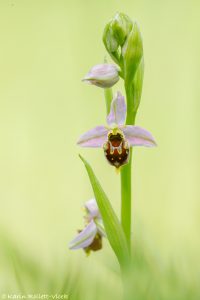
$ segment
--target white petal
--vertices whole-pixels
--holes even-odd
[[[138,126],[137,126],[128,125],[123,128],[122,129],[122,130],[124,133],[126,140],[129,142],[130,146],[142,146],[151,147],[156,146],[156,143],[151,133],[145,129],[142,128]]]
[[[83,147],[102,147],[106,140],[107,140],[107,136],[108,130],[106,127],[102,126],[98,126],[88,131],[82,135],[81,136],[78,141],[77,144],[78,144]]]
[[[126,115],[126,104],[124,98],[119,91],[118,93],[117,91],[117,95],[113,99],[111,105],[111,109],[109,114],[107,117],[107,122],[109,126],[112,126],[113,124],[122,125],[125,123]]]
[[[84,205],[88,212],[89,216],[90,219],[97,218],[95,217],[100,217],[100,213],[95,199],[94,198],[90,200],[85,203],[85,205]]]
[[[92,221],[72,240],[69,244],[69,249],[75,250],[76,249],[85,248],[89,246],[93,241],[97,232],[97,228],[96,225],[92,219]]]

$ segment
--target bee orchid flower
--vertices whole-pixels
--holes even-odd
[[[109,115],[107,117],[107,126],[98,126],[88,131],[82,135],[77,142],[79,146],[86,147],[103,148],[105,156],[109,163],[117,168],[127,163],[129,159],[130,147],[135,146],[139,146],[152,147],[157,145],[151,133],[146,130],[138,126],[130,125],[125,125],[126,115],[126,104],[124,98],[119,91],[114,98],[113,98]]]
[[[69,243],[69,249],[75,250],[78,249],[82,249],[88,254],[92,251],[96,251],[101,249],[102,247],[102,237],[106,236],[104,228],[102,219],[95,199],[91,199],[85,203],[84,208],[86,214],[84,217],[86,225],[84,229],[78,231],[78,235]]]

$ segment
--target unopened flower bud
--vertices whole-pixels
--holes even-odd
[[[95,85],[102,88],[109,88],[113,86],[119,79],[119,71],[118,67],[112,64],[98,64],[100,65],[96,65],[93,67],[91,69],[82,80],[90,84]]]
[[[106,26],[104,30],[103,37],[103,41],[105,46],[107,50],[111,55],[117,51],[119,46],[119,43],[116,38],[113,32],[112,26],[112,22],[113,21],[109,22]]]
[[[133,24],[130,18],[126,15],[122,13],[117,13],[113,19],[111,25],[112,30],[116,40],[119,44],[122,47],[128,35],[131,31],[133,26]]]
[[[117,53],[119,46],[123,46],[128,35],[131,31],[133,24],[130,18],[126,15],[122,13],[117,13],[106,26],[104,30],[103,37],[103,41],[105,46],[107,50],[111,55],[112,57],[114,54],[115,59],[117,59]]]

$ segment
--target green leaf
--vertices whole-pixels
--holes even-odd
[[[126,41],[122,49],[122,55],[124,59],[125,75],[125,80],[127,85],[130,85],[132,82],[140,62],[143,55],[143,48],[141,35],[137,23],[135,23],[132,29],[132,30],[128,36]]]
[[[129,252],[126,239],[121,225],[113,209],[107,196],[102,188],[91,167],[85,159],[80,155],[79,155],[85,166],[92,186],[93,190],[103,221],[107,237],[113,250],[115,253],[122,268],[128,264],[130,256],[129,257]]]
[[[133,101],[133,109],[135,113],[137,112],[140,102],[141,98],[143,82],[144,70],[144,61],[143,56],[140,62],[140,65],[138,67],[137,71],[136,71],[134,79],[132,85],[131,89],[132,87]]]

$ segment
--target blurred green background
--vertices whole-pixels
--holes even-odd
[[[156,300],[200,299],[199,277],[200,249],[200,191],[199,187],[200,163],[199,113],[200,109],[200,2],[196,0],[187,1],[129,0],[119,1],[65,0],[0,0],[0,7],[0,176],[0,293],[31,292],[55,293],[64,292],[70,295],[70,299],[121,299],[121,289],[117,262],[106,240],[103,249],[87,258],[82,251],[70,252],[66,246],[77,230],[83,226],[81,205],[93,196],[89,181],[83,165],[78,157],[79,151],[90,162],[115,208],[119,213],[120,203],[120,178],[104,159],[102,150],[80,149],[75,144],[80,134],[96,125],[105,123],[105,108],[102,90],[82,83],[81,79],[91,66],[102,62],[106,53],[101,39],[104,26],[117,11],[122,11],[138,22],[143,36],[145,61],[145,73],[142,99],[136,123],[152,132],[159,146],[155,149],[138,148],[134,150],[133,183],[133,247],[135,255],[133,278],[134,299]],[[124,91],[120,83],[114,88]]]

